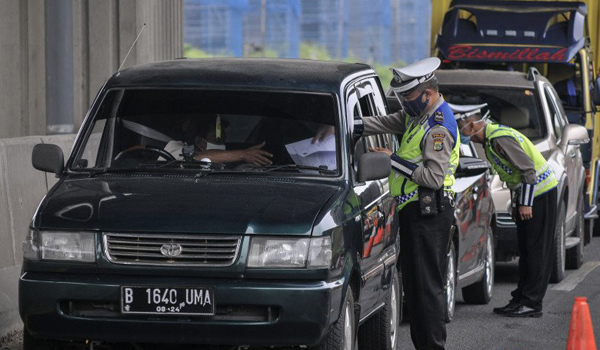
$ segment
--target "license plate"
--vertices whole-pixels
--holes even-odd
[[[183,287],[171,288],[135,287],[121,286],[121,312],[125,314],[150,314],[173,315],[214,315],[214,294],[213,289],[202,287]]]

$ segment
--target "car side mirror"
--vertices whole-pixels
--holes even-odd
[[[380,152],[370,152],[363,154],[360,158],[358,166],[358,182],[363,182],[371,180],[378,180],[389,176],[391,172],[391,162],[390,158],[387,154]]]
[[[560,146],[565,147],[568,145],[579,145],[588,143],[590,141],[588,132],[586,128],[581,125],[575,124],[569,124],[565,126],[562,137]]]
[[[600,77],[595,81],[594,88],[594,105],[600,105]]]
[[[64,168],[64,156],[62,150],[59,146],[52,144],[38,144],[34,146],[32,153],[32,164],[34,168],[41,171],[55,173],[53,174],[60,175]]]
[[[484,160],[478,158],[472,157],[467,157],[461,156],[459,159],[459,163],[458,167],[456,171],[456,177],[462,177],[475,176],[480,175],[486,172],[490,167],[489,163]]]

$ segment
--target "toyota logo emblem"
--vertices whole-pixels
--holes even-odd
[[[174,257],[180,255],[182,251],[182,248],[180,244],[174,243],[170,243],[172,244],[165,244],[161,246],[160,251],[164,256],[170,257]]]

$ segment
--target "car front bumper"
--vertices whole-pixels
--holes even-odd
[[[334,322],[338,319],[345,290],[343,278],[332,282],[310,281],[254,280],[180,278],[170,277],[155,278],[150,284],[147,277],[115,276],[91,276],[67,274],[48,274],[36,272],[22,273],[19,286],[19,305],[21,317],[28,332],[35,337],[75,341],[90,340],[113,342],[201,344],[285,346],[318,344]],[[125,315],[120,312],[120,288],[120,286],[177,287],[201,286],[214,288],[215,316],[131,315]]]

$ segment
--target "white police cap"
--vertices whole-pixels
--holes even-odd
[[[429,57],[402,68],[390,68],[395,78],[391,82],[391,87],[397,92],[404,95],[418,86],[423,83],[430,80],[434,77],[434,71],[440,66],[441,62],[439,58],[435,57]]]
[[[459,105],[448,103],[449,106],[452,110],[455,116],[455,120],[460,120],[465,119],[473,115],[478,114],[482,114],[480,110],[489,104],[485,103],[478,105]],[[489,111],[489,110],[484,117],[485,120]]]

